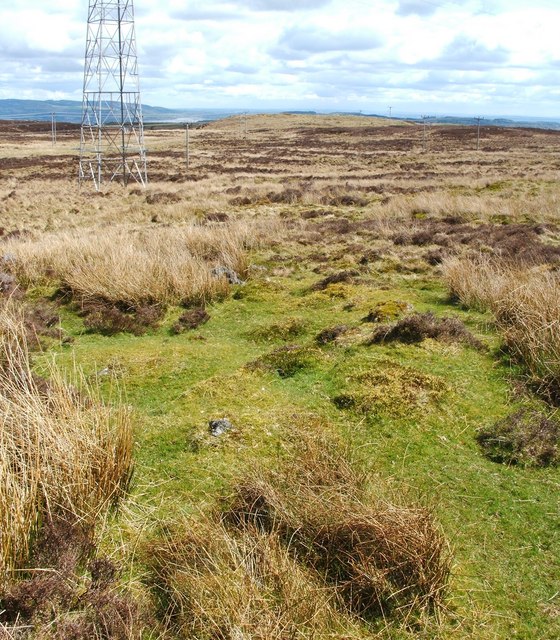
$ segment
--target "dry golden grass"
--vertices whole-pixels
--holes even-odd
[[[0,533],[0,580],[27,560],[33,536],[42,525],[54,517],[91,524],[119,499],[130,478],[132,447],[131,419],[128,410],[107,406],[92,394],[86,395],[67,383],[53,363],[50,368],[48,382],[33,375],[22,322],[16,309],[7,303],[0,308],[0,511],[2,518]]]
[[[235,222],[226,224],[202,226],[193,225],[170,227],[153,226],[149,228],[135,229],[128,226],[106,227],[88,231],[47,234],[34,239],[24,239],[6,242],[6,250],[15,257],[10,267],[22,285],[51,282],[70,290],[77,299],[98,299],[113,303],[122,303],[135,307],[143,304],[200,303],[225,295],[229,287],[228,279],[212,271],[220,267],[233,270],[241,277],[246,275],[248,249],[257,245],[274,231],[272,223],[260,225],[242,222]]]
[[[165,537],[147,547],[147,557],[152,573],[151,580],[159,593],[161,610],[170,627],[182,637],[279,639],[290,638],[354,638],[369,637],[360,620],[379,621],[393,616],[406,621],[420,614],[437,610],[443,601],[449,573],[449,554],[446,542],[427,509],[398,506],[368,493],[366,475],[356,471],[344,454],[340,443],[327,438],[320,430],[326,426],[308,418],[309,434],[300,433],[291,443],[295,457],[275,473],[259,468],[239,481],[219,512],[170,527]]]
[[[466,306],[483,310],[488,309],[492,311],[510,352],[525,365],[533,381],[555,396],[560,392],[560,279],[558,273],[545,267],[523,268],[506,263],[481,257],[477,259],[452,259],[443,264],[444,275],[451,292]]]
[[[163,222],[185,222],[218,212],[267,215],[272,211],[283,211],[287,205],[333,205],[351,211],[354,206],[367,207],[367,214],[395,216],[424,211],[434,215],[460,214],[468,219],[485,220],[500,216],[512,221],[553,220],[560,196],[555,163],[558,132],[483,128],[481,152],[476,152],[476,131],[474,127],[432,127],[428,148],[423,148],[422,127],[385,120],[345,116],[277,115],[249,116],[246,136],[244,118],[235,117],[191,130],[190,166],[187,171],[184,159],[185,135],[181,128],[147,131],[149,187],[145,190],[133,184],[127,190],[117,185],[104,185],[99,195],[87,184],[78,187],[76,160],[69,150],[77,145],[77,133],[66,131],[55,149],[50,143],[49,130],[23,133],[0,129],[0,155],[3,159],[3,171],[0,180],[0,209],[5,229],[57,230],[88,226],[92,224],[122,222],[147,223],[154,216]]]

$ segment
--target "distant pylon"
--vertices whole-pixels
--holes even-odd
[[[93,180],[96,190],[104,181],[118,181],[126,185],[132,180],[145,185],[147,181],[146,160],[135,34],[133,0],[89,0],[83,93],[79,171],[79,181]]]

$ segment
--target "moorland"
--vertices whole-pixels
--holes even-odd
[[[296,639],[558,638],[560,634],[559,444],[560,362],[560,132],[483,126],[478,147],[476,127],[430,126],[354,116],[268,115],[217,121],[191,131],[189,167],[185,163],[185,132],[171,127],[147,131],[149,185],[103,185],[99,192],[77,181],[77,128],[60,125],[55,146],[44,124],[3,122],[0,128],[0,637],[79,639]]]

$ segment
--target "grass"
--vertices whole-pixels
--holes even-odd
[[[22,568],[28,560],[34,538],[45,523],[54,519],[85,523],[92,527],[113,506],[117,505],[130,480],[132,460],[132,427],[130,415],[125,408],[109,407],[87,389],[81,390],[65,381],[59,369],[52,363],[48,366],[49,380],[40,378],[32,371],[22,318],[9,304],[5,304],[0,310],[0,419],[3,423],[0,438],[1,479],[0,504],[3,521],[0,536],[1,571],[0,578],[4,582],[12,572]]]
[[[507,348],[514,358],[521,362],[525,367],[531,382],[554,401],[560,397],[560,282],[556,272],[547,268],[532,268],[481,259],[465,260],[456,259],[446,263],[444,273],[451,291],[464,305],[492,311]]]
[[[213,232],[249,222],[283,219],[262,242],[243,249],[246,284],[234,288],[231,295],[214,297],[192,318],[170,297],[166,313],[140,336],[126,330],[108,336],[91,330],[70,303],[58,307],[62,327],[74,343],[49,342],[59,364],[69,371],[77,362],[107,401],[117,379],[134,411],[135,473],[130,512],[110,523],[98,543],[127,568],[110,589],[121,594],[129,580],[162,637],[316,637],[418,640],[425,638],[558,638],[557,468],[502,464],[486,457],[475,438],[529,405],[548,417],[552,410],[519,383],[522,367],[503,356],[492,310],[483,304],[466,307],[450,300],[439,257],[445,252],[461,261],[537,248],[543,262],[530,273],[547,273],[555,258],[557,189],[553,164],[556,135],[539,136],[535,150],[524,133],[488,132],[484,154],[456,151],[462,129],[435,129],[428,154],[414,152],[414,127],[332,129],[322,132],[289,118],[277,130],[266,116],[242,140],[233,121],[193,133],[196,152],[189,183],[167,146],[181,142],[166,132],[157,134],[157,171],[179,180],[152,183],[147,194],[111,189],[98,198],[84,198],[65,184],[46,180],[43,200],[34,194],[23,167],[18,185],[4,185],[16,194],[5,201],[6,219],[30,226],[33,236],[17,242],[38,248],[45,237],[93,237],[92,223],[121,216],[120,234],[142,237],[155,229],[165,239],[193,224]],[[402,521],[429,523],[452,547],[450,579],[436,607],[410,608],[411,582],[397,599],[390,585],[381,600],[385,616],[371,615],[359,605],[369,582],[351,588],[359,561],[371,557],[372,524],[387,521],[399,548],[411,549]],[[417,313],[428,322],[416,339],[366,343],[380,323],[405,329]],[[318,452],[307,456],[310,438],[333,460],[345,486],[316,477]],[[39,285],[27,291],[26,299],[49,295],[62,278],[40,269]],[[483,351],[440,335],[442,326],[457,332],[459,326],[489,347]],[[260,516],[245,498],[257,495],[274,516],[270,527],[253,526]],[[234,427],[220,438],[209,434],[209,420],[227,417]],[[34,371],[46,371],[51,352],[39,352],[32,357]],[[77,570],[77,593],[93,580],[88,567]],[[334,154],[331,147],[341,134],[349,144]],[[371,519],[391,504],[393,519]],[[216,214],[227,214],[225,222],[204,222]],[[250,204],[233,204],[232,199],[247,197]],[[487,282],[474,271],[472,282]],[[189,329],[174,332],[177,322]]]

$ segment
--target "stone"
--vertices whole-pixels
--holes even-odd
[[[234,285],[239,285],[244,283],[239,277],[237,273],[231,268],[220,265],[212,269],[212,275],[217,278],[226,278],[229,284]]]
[[[233,428],[232,423],[226,418],[209,420],[209,427],[211,435],[217,437],[221,436]]]

